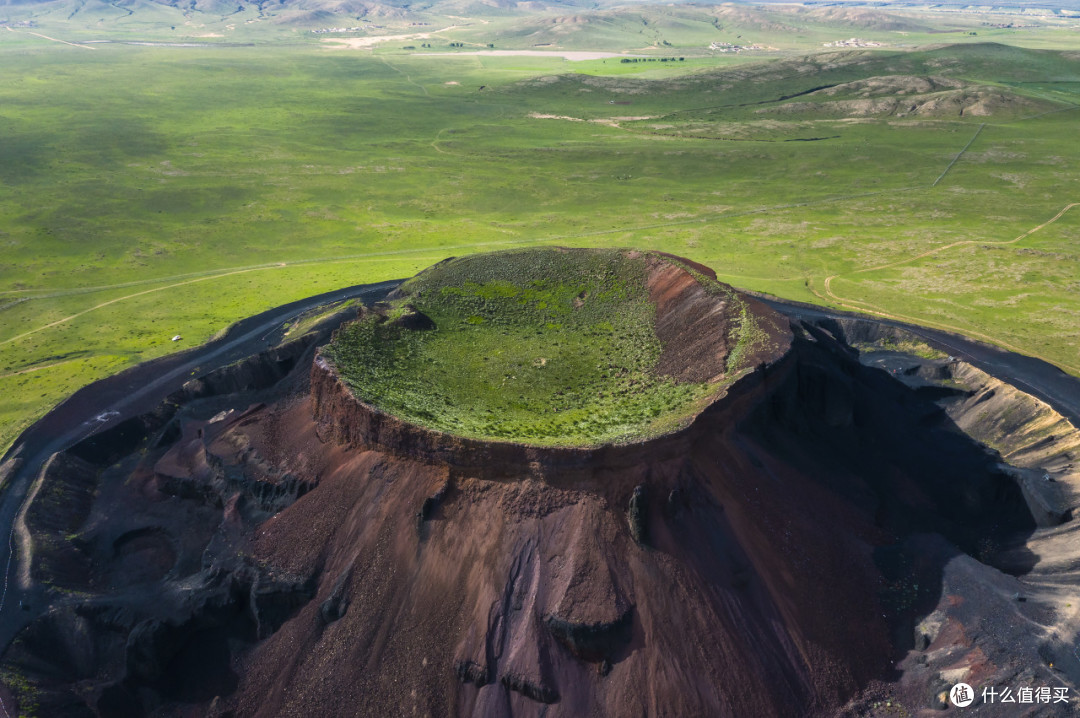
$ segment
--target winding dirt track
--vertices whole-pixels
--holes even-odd
[[[194,276],[194,278],[118,297],[95,305],[70,315],[1,341],[0,346],[65,323],[89,313],[114,304],[149,294],[172,289],[191,284],[250,272],[284,268],[300,264],[322,264],[348,262],[353,257],[336,257],[317,260],[306,260],[292,263],[282,262],[183,275],[113,285],[53,292],[24,298],[6,305],[0,306],[0,310],[21,302],[37,299],[88,293],[116,288],[149,284]],[[368,259],[367,255],[356,255],[371,261],[378,261],[382,258]],[[14,292],[31,290],[10,290]]]
[[[919,318],[887,312],[870,303],[855,299],[842,297],[833,292],[831,286],[832,280],[844,275],[836,274],[828,277],[824,280],[824,290],[828,298],[840,306],[853,311],[872,314],[882,318],[915,324],[922,324],[957,334],[972,336],[1002,346],[1022,354],[1024,350],[997,338],[974,331],[932,321],[925,318]],[[1067,205],[1050,219],[1028,230],[1012,240],[993,242],[966,240],[954,242],[905,259],[854,271],[848,274],[858,274],[892,268],[913,262],[957,247],[970,245],[1001,246],[1014,244],[1024,239],[1057,221],[1073,208],[1080,206],[1080,202],[1075,202]],[[1080,375],[1080,368],[1062,365],[1067,369]],[[1044,361],[1049,361],[1037,355],[1031,355]]]
[[[76,313],[20,334],[0,342],[0,346],[18,340],[36,333],[70,321],[91,312],[122,301],[153,293],[170,289],[185,285],[258,270],[255,268],[232,271],[222,274],[215,274],[143,291],[106,301],[98,304]]]
[[[31,31],[24,31],[25,34],[34,36],[51,41],[71,46],[89,50],[96,50],[97,48],[88,45],[80,44],[59,39]],[[8,30],[14,32],[18,32],[9,27]]]

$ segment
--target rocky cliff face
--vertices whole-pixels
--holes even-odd
[[[57,492],[75,492],[70,512],[54,515],[32,510],[31,531],[49,535],[34,574],[57,582],[49,608],[4,655],[3,672],[21,707],[35,701],[44,715],[430,716],[651,715],[768,716],[888,715],[886,702],[913,713],[938,706],[945,679],[1049,681],[1059,677],[1046,665],[1069,628],[1052,595],[1031,593],[1018,577],[1041,571],[1035,541],[1065,542],[1067,523],[1040,534],[1023,486],[1010,471],[1035,467],[1043,429],[1067,453],[1075,439],[1039,407],[979,398],[1008,393],[952,364],[924,362],[906,376],[948,371],[949,377],[907,382],[861,364],[838,330],[803,324],[781,332],[782,321],[755,303],[749,306],[785,341],[680,431],[635,445],[566,449],[466,440],[404,423],[356,400],[327,361],[304,359],[274,394],[197,399],[127,458],[63,463],[76,473],[43,483],[41,509],[56,505]],[[1006,434],[1029,431],[1032,441],[991,450],[968,434],[992,444]],[[687,288],[671,281],[658,295],[685,301]],[[709,347],[687,345],[680,356],[706,357]],[[690,312],[685,327],[707,321],[707,312]],[[982,610],[992,611],[997,629],[988,630]],[[998,417],[976,421],[975,405]]]
[[[694,441],[707,427],[701,416],[690,425],[672,434],[632,444],[591,447],[540,447],[520,443],[470,439],[428,429],[399,419],[357,399],[341,379],[333,365],[321,356],[312,363],[311,378],[312,413],[320,438],[361,450],[374,450],[423,463],[445,466],[451,475],[503,479],[532,477],[560,483],[586,478],[601,473],[626,469],[645,462],[666,460],[686,455]],[[760,385],[764,377],[764,369],[740,379],[702,414],[722,412],[727,405]]]

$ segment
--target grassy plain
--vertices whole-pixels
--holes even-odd
[[[1075,142],[1080,62],[1072,55],[981,45],[911,53],[841,52],[818,64],[779,59],[764,72],[740,58],[689,59],[683,68],[517,57],[416,57],[390,52],[331,50],[309,44],[218,48],[103,45],[88,51],[0,29],[0,362],[0,447],[75,387],[171,349],[207,339],[235,319],[304,296],[350,284],[407,276],[447,256],[516,245],[638,246],[680,253],[707,264],[733,284],[802,300],[869,307],[953,327],[1027,350],[1080,374],[1079,208],[1014,245],[1003,245],[1080,199],[1080,146]],[[814,111],[774,112],[778,98],[828,83],[898,73],[947,75],[1026,98],[1019,108],[985,116],[834,116]],[[904,260],[959,241],[971,242],[916,261]],[[985,123],[966,153],[941,175]]]

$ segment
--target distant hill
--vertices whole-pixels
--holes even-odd
[[[852,83],[874,77],[895,76],[939,76],[974,81],[991,81],[1003,83],[1025,83],[1035,76],[1058,82],[1080,82],[1080,53],[1029,49],[993,43],[972,43],[943,45],[905,52],[888,52],[865,50],[842,50],[763,63],[754,63],[676,78],[664,83],[650,82],[650,94],[696,90],[700,85],[741,86],[739,95],[750,101],[819,90],[826,85]],[[554,87],[560,83],[577,84],[596,81],[629,92],[646,82],[635,78],[611,77],[589,78],[577,75],[561,75],[556,83],[547,78],[528,82]]]
[[[966,0],[942,0],[931,3],[914,0],[884,0],[880,2],[861,0],[809,0],[803,4],[809,7],[869,7],[897,10],[902,9],[952,8],[970,8],[977,7],[985,9],[1046,9],[1050,10],[1067,9],[1080,10],[1080,0],[999,0],[995,2],[976,5]],[[789,0],[755,0],[754,4],[764,5],[777,4],[788,4]]]
[[[1027,90],[1032,77],[1065,83],[1080,82],[1080,53],[1025,49],[990,43],[971,43],[904,52],[844,50],[768,62],[750,63],[658,81],[623,76],[606,78],[571,73],[522,81],[517,92],[532,99],[573,97],[584,91],[596,93],[603,100],[634,105],[639,122],[623,122],[622,126],[652,127],[649,123],[663,116],[667,134],[688,135],[710,134],[713,124],[774,119],[786,121],[871,117],[978,117],[1032,115],[1069,106]],[[702,97],[701,107],[669,113],[675,97]],[[610,113],[603,104],[597,104],[597,114]]]
[[[498,41],[521,40],[533,45],[583,46],[621,36],[626,46],[683,46],[690,44],[706,47],[714,41],[748,45],[754,42],[769,44],[786,35],[832,33],[835,39],[868,30],[883,31],[931,32],[933,27],[911,16],[895,15],[869,8],[824,8],[810,9],[794,6],[779,8],[729,4],[721,5],[680,4],[676,5],[643,5],[583,10],[570,14],[527,17],[496,35]]]
[[[0,0],[0,24],[47,23],[105,31],[137,28],[144,33],[155,29],[231,25],[230,31],[257,23],[311,29],[338,27],[378,33],[386,29],[361,27],[382,20],[463,26],[475,17],[506,18],[482,31],[464,30],[465,39],[486,44],[494,41],[522,47],[556,45],[575,47],[628,49],[653,46],[708,47],[711,42],[779,44],[780,39],[799,37],[809,45],[867,32],[888,33],[958,32],[979,27],[974,14],[914,12],[915,5],[885,3],[863,6],[852,3],[827,3],[799,5],[762,3],[692,3],[654,4],[632,0]],[[1062,0],[1061,7],[1080,7],[1080,0]],[[1021,0],[1013,6],[1044,7]]]

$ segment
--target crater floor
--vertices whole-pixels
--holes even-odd
[[[748,298],[677,258],[635,251],[550,248],[480,254],[441,262],[403,285],[390,302],[379,305],[342,329],[322,352],[361,401],[410,423],[469,438],[564,446],[621,443],[663,434],[684,426],[770,348],[770,330],[755,315]]]

